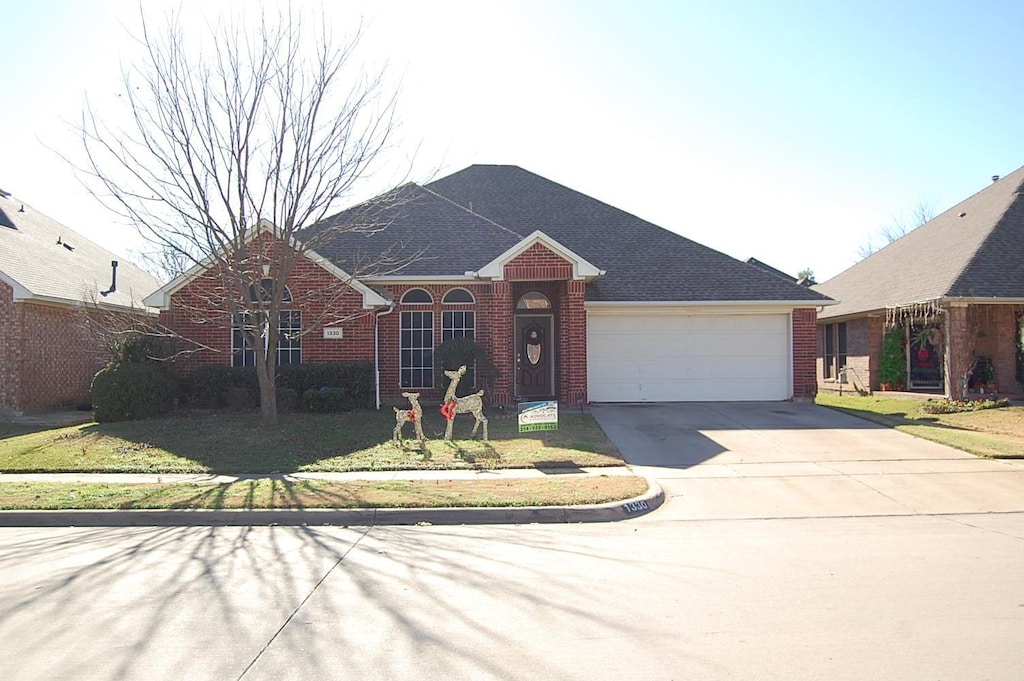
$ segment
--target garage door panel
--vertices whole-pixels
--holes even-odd
[[[790,319],[789,314],[651,314],[625,312],[592,314],[588,318],[588,390],[591,401],[702,401],[779,400],[791,397],[791,360]]]

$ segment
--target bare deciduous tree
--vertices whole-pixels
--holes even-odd
[[[918,227],[926,223],[935,217],[934,207],[927,200],[920,200],[909,215],[893,217],[892,222],[879,228],[876,235],[868,237],[866,241],[858,248],[858,255],[860,259],[866,258],[885,246],[896,241]]]
[[[395,131],[396,94],[386,86],[383,72],[369,73],[353,60],[360,31],[338,44],[323,23],[289,10],[273,18],[262,14],[254,27],[236,19],[208,25],[204,36],[185,30],[180,15],[171,14],[158,26],[142,14],[140,62],[124,71],[121,98],[129,119],[118,126],[87,102],[78,129],[87,159],[79,165],[97,198],[132,224],[173,271],[200,266],[205,287],[177,312],[229,332],[240,329],[255,357],[263,422],[276,422],[275,378],[277,369],[278,323],[287,281],[304,254],[337,231],[378,231],[385,227],[364,210],[360,219],[319,231],[316,240],[308,240],[299,231],[341,208],[340,201],[351,200],[352,187],[374,170]],[[331,303],[345,293],[350,282],[338,280],[336,286],[311,292],[294,291],[290,307],[303,305],[303,296],[315,296],[326,312],[317,319],[303,319],[301,334],[343,321]],[[360,263],[364,271],[379,272],[399,266],[398,259]]]

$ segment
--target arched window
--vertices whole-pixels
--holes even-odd
[[[471,293],[467,290],[463,288],[455,288],[448,291],[443,298],[443,304],[473,304],[475,301]]]
[[[520,297],[516,306],[518,310],[547,310],[551,309],[551,304],[549,299],[543,294],[539,292],[533,291],[524,294]]]
[[[275,281],[270,278],[265,278],[261,280],[259,287],[254,284],[249,285],[248,297],[250,302],[267,304],[271,301],[275,285]],[[282,302],[287,303],[291,303],[293,299],[288,287],[284,286],[282,297]]]
[[[431,304],[433,300],[429,292],[423,289],[415,288],[417,289],[411,289],[404,293],[401,299],[401,304],[405,305],[412,304]]]

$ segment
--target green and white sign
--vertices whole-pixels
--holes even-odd
[[[554,430],[558,430],[558,401],[539,401],[537,402],[524,402],[519,404],[518,420],[519,432]]]

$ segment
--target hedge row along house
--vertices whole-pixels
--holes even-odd
[[[278,364],[362,360],[375,364],[378,401],[401,402],[401,391],[420,391],[423,401],[440,401],[442,388],[433,352],[449,338],[472,338],[484,348],[500,373],[485,399],[491,405],[510,405],[519,400],[553,398],[569,404],[593,401],[783,400],[814,395],[817,309],[833,302],[825,295],[739,261],[564,186],[514,166],[476,165],[424,185],[406,184],[397,191],[397,199],[374,213],[380,228],[369,233],[332,230],[369,212],[360,205],[308,227],[300,237],[313,244],[287,281],[277,281],[269,266],[251,296],[283,286],[284,308],[276,321],[281,340],[276,359]],[[218,278],[214,267],[199,265],[144,299],[160,311],[161,323],[195,342],[196,350],[178,360],[184,369],[202,363],[247,366],[255,349],[245,343],[245,319],[231,313],[230,300],[223,299],[222,324],[211,324],[188,311],[209,298]],[[253,253],[283,247],[274,243],[270,225],[249,242]],[[382,259],[402,264],[390,271],[362,273],[361,263]],[[468,374],[460,387],[470,390],[475,378]]]
[[[0,191],[0,413],[16,413],[90,404],[90,384],[95,373],[108,361],[110,333],[131,328],[134,317],[152,315],[140,301],[161,284],[156,278],[37,211],[4,191]]]
[[[839,302],[819,313],[817,376],[819,390],[872,392],[883,387],[933,392],[960,399],[969,392],[1021,392],[1024,378],[1024,195],[1024,167],[1005,177],[993,177],[992,184],[814,289]],[[886,335],[896,333],[896,358],[882,359]],[[892,372],[894,360],[899,380],[886,380],[882,369]]]

